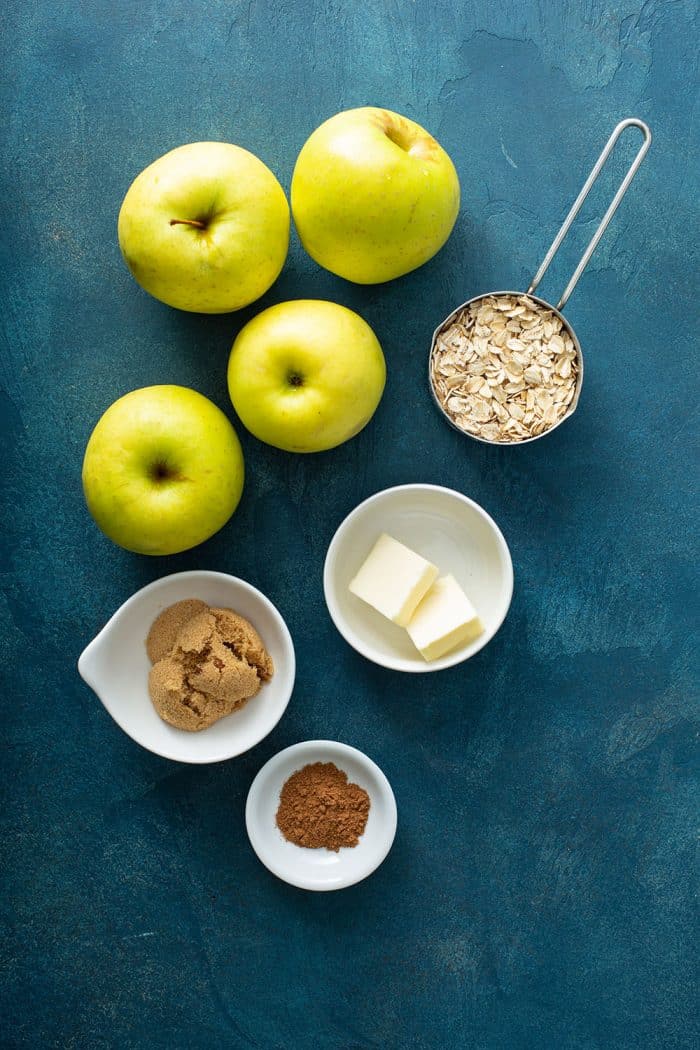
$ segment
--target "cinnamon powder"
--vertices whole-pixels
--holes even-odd
[[[358,785],[348,781],[347,774],[332,763],[315,762],[307,765],[291,775],[282,788],[276,822],[285,839],[299,846],[310,848],[326,848],[337,852],[342,847],[355,847],[364,832],[370,808],[369,794]]]

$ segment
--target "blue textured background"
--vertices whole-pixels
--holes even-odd
[[[26,1],[4,7],[3,294],[2,472],[4,488],[2,585],[3,767],[0,824],[5,873],[2,995],[3,1045],[15,1047],[483,1048],[487,1050],[672,1050],[695,1046],[693,845],[697,812],[692,612],[696,583],[692,532],[697,343],[693,341],[697,151],[697,5],[689,2],[485,3],[126,0]],[[143,294],[121,263],[114,227],[129,181],[151,160],[181,142],[210,138],[235,141],[263,157],[287,189],[296,153],[312,128],[339,109],[370,102],[393,108],[427,125],[453,156],[463,181],[463,208],[449,245],[425,268],[385,287],[356,288],[318,269],[294,240],[283,275],[261,304],[238,315],[210,318],[176,313]],[[242,434],[249,474],[241,508],[221,534],[194,552],[158,561],[127,554],[101,537],[83,506],[79,476],[84,444],[99,415],[119,394],[153,382],[192,385],[229,411],[224,378],[231,338],[259,306],[296,296],[333,298],[362,312],[384,343],[390,374],[384,400],[372,424],[346,447],[308,459],[282,454]],[[141,750],[120,732],[74,670],[79,651],[127,595],[156,576],[193,566],[232,571],[262,588],[285,614],[298,648],[299,678],[287,715],[266,742],[239,760],[208,768],[177,766]],[[648,158],[568,308],[586,355],[587,381],[578,415],[550,438],[522,449],[489,449],[464,441],[438,418],[425,387],[426,355],[433,325],[465,297],[496,287],[525,286],[615,121],[628,114],[647,118],[656,136]],[[481,502],[503,527],[517,568],[513,610],[495,642],[465,667],[417,679],[387,673],[363,661],[336,634],[322,601],[321,564],[333,530],[353,505],[384,486],[414,480],[451,485]],[[400,826],[393,852],[373,878],[341,894],[309,895],[280,883],[259,864],[247,843],[242,813],[249,783],[266,758],[291,742],[321,735],[366,750],[387,772],[397,795]],[[555,299],[638,141],[631,133],[541,291]]]

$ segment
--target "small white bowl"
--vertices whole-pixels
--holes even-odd
[[[416,673],[437,671],[463,662],[482,649],[494,636],[506,617],[513,593],[513,570],[511,557],[504,537],[492,518],[476,503],[460,493],[443,487],[425,484],[410,484],[384,490],[367,499],[352,511],[337,530],[328,549],[324,570],[324,592],[328,609],[337,629],[350,645],[369,660],[389,669]],[[474,606],[485,628],[479,638],[427,663],[413,645],[406,631],[392,623],[348,590],[348,586],[380,534],[385,532],[437,565],[441,574],[452,573]]]
[[[295,655],[291,637],[284,621],[274,605],[257,589],[242,580],[224,573],[209,571],[188,571],[167,576],[143,587],[124,603],[80,656],[78,670],[85,682],[92,688],[121,729],[144,748],[171,760],[192,763],[208,763],[221,761],[243,753],[258,743],[271,732],[285,711],[292,692],[295,676]],[[188,732],[169,725],[158,716],[148,694],[148,676],[150,665],[144,644],[150,626],[163,609],[185,598],[198,598],[213,606],[231,608],[250,621],[260,635],[274,663],[274,675],[244,707],[200,732]]]
[[[258,772],[249,790],[246,806],[246,826],[251,844],[260,861],[274,874],[285,882],[302,889],[320,891],[341,889],[357,883],[372,873],[386,857],[394,840],[397,824],[396,802],[389,782],[378,766],[360,751],[348,745],[334,741],[316,740],[303,742],[289,747],[276,754]],[[294,772],[313,762],[332,762],[347,774],[350,782],[356,783],[367,791],[370,799],[370,808],[366,828],[356,847],[342,848],[338,851],[300,847],[286,840],[276,824],[276,815],[283,785]]]

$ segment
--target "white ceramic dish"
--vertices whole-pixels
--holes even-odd
[[[251,844],[260,861],[279,878],[299,888],[316,891],[336,890],[355,884],[371,874],[384,860],[394,840],[397,824],[396,802],[389,782],[378,766],[359,750],[339,742],[316,740],[293,745],[273,756],[260,770],[250,788],[246,805],[246,826]],[[309,849],[297,846],[285,839],[276,824],[276,816],[282,787],[291,774],[312,762],[331,762],[348,774],[349,780],[363,787],[370,796],[370,810],[365,831],[356,847],[342,848],[337,852],[324,849]]]
[[[369,660],[390,669],[417,673],[441,670],[465,661],[484,647],[498,631],[509,609],[513,590],[513,567],[507,544],[497,525],[478,504],[454,490],[428,484],[413,484],[386,489],[367,499],[351,512],[337,530],[328,549],[324,570],[324,593],[330,614],[338,630],[350,645]],[[379,536],[384,531],[436,564],[442,574],[452,573],[475,607],[484,625],[484,632],[471,643],[459,647],[437,660],[426,662],[414,647],[406,631],[392,623],[348,590],[348,585]]]
[[[214,571],[190,571],[167,576],[144,587],[124,603],[80,656],[78,670],[119,726],[140,745],[166,758],[189,763],[212,763],[233,757],[248,750],[269,734],[284,713],[292,692],[295,676],[295,655],[291,637],[284,621],[274,605],[257,589],[236,577]],[[275,674],[244,707],[202,731],[194,733],[176,729],[160,719],[149,698],[147,683],[150,666],[145,647],[147,633],[156,616],[166,607],[185,598],[198,598],[211,605],[232,608],[250,621],[259,633],[274,662]]]

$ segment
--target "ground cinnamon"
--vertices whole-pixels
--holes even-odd
[[[306,766],[292,774],[282,788],[276,822],[285,839],[297,845],[308,848],[326,848],[337,852],[342,847],[356,847],[366,827],[370,806],[369,794],[358,785],[348,781],[347,774],[332,763],[315,762]]]

